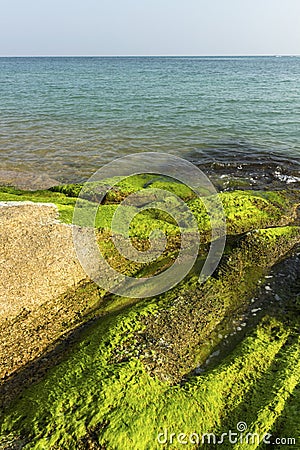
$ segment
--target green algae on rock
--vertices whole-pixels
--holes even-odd
[[[299,384],[299,313],[296,300],[291,301],[292,314],[287,314],[285,309],[275,315],[266,310],[254,328],[250,330],[225,358],[220,358],[218,364],[195,376],[193,369],[203,362],[222,338],[218,337],[220,327],[231,331],[230,319],[247,308],[274,264],[284,258],[300,240],[297,220],[298,192],[234,191],[220,193],[226,214],[229,237],[224,256],[218,269],[204,285],[198,285],[197,268],[175,288],[157,297],[135,301],[98,291],[89,283],[68,294],[73,299],[85,298],[89,305],[77,323],[86,323],[66,353],[30,386],[23,390],[22,395],[5,408],[1,431],[3,439],[23,442],[25,449],[44,449],[103,448],[120,450],[132,448],[140,450],[163,448],[158,441],[158,433],[198,433],[200,437],[205,433],[213,432],[218,436],[230,429],[236,429],[237,422],[244,420],[251,432],[269,432],[283,436],[291,435],[299,439],[295,411],[299,406],[298,388]],[[159,224],[167,232],[169,241],[164,260],[152,265],[134,265],[119,256],[112,244],[109,227],[113,209],[126,193],[153,183],[153,179],[146,177],[113,192],[99,207],[97,237],[104,253],[118,269],[135,276],[146,272],[149,276],[172,262],[178,243],[178,228],[169,218],[151,211],[144,212],[141,221],[136,220],[132,228],[132,238],[140,249],[147,247],[147,234]],[[26,192],[4,189],[0,192],[0,200],[23,200],[39,201],[43,198],[58,205],[61,220],[71,223],[72,213],[80,187],[57,187],[49,191]],[[202,202],[186,192],[184,198],[193,211],[205,238],[199,256],[199,266],[209,243],[209,222]],[[197,448],[197,445],[187,444],[187,448]],[[164,185],[165,180],[154,180]],[[207,442],[202,448],[211,448]],[[258,448],[255,442],[250,448]],[[86,202],[98,199],[91,197]]]

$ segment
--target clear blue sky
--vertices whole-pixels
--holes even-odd
[[[209,55],[258,54],[300,54],[300,0],[80,0],[6,0],[1,4],[0,19],[0,55]]]

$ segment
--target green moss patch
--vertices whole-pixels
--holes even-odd
[[[100,322],[87,331],[70,357],[48,373],[43,381],[26,391],[7,414],[2,427],[2,436],[13,435],[27,442],[24,449],[61,448],[69,449],[77,448],[92,437],[98,445],[104,445],[112,449],[135,448],[142,450],[162,448],[157,441],[158,433],[176,434],[197,432],[199,434],[215,432],[217,436],[230,428],[234,430],[238,421],[245,420],[252,431],[266,432],[275,425],[284,407],[300,380],[299,361],[299,343],[279,320],[267,317],[220,366],[198,377],[193,377],[183,386],[169,386],[149,376],[138,358],[132,358],[119,364],[108,364],[113,349],[137,329],[137,315],[145,310],[141,305]],[[249,403],[249,397],[256,400]],[[191,444],[186,448],[196,448]],[[175,440],[172,447],[177,448]]]
[[[226,215],[228,232],[231,236],[219,268],[203,286],[199,284],[196,270],[172,290],[155,298],[137,300],[121,298],[94,290],[93,285],[83,286],[74,295],[90,298],[84,317],[97,319],[82,330],[69,352],[36,383],[26,389],[5,411],[2,418],[0,448],[7,442],[22,443],[24,449],[69,449],[106,448],[110,450],[178,448],[177,435],[212,433],[219,437],[230,429],[235,431],[238,422],[246,421],[249,431],[262,434],[269,431],[278,435],[297,433],[296,411],[299,406],[300,356],[298,300],[292,302],[292,312],[273,315],[267,310],[258,323],[230,353],[211,368],[195,377],[193,370],[204,361],[218,343],[218,328],[229,326],[227,322],[235,314],[242,313],[249,305],[250,299],[257,291],[259,282],[273,265],[287,254],[299,240],[299,228],[294,224],[298,199],[283,192],[233,191],[220,194]],[[137,276],[150,275],[168,266],[177,251],[179,229],[169,216],[152,209],[138,213],[131,226],[131,238],[137,248],[146,249],[149,233],[159,226],[169,237],[167,251],[160,260],[148,265],[137,265],[118,257],[111,241],[110,222],[118,203],[129,193],[152,186],[164,188],[182,197],[192,209],[208,244],[210,223],[202,201],[180,184],[151,175],[133,177],[114,188],[99,207],[96,223],[100,248],[114,266],[125,273]],[[26,192],[7,188],[0,189],[0,201],[25,200],[56,203],[62,220],[70,224],[80,185],[56,187],[49,191]],[[101,192],[95,192],[92,185],[90,195],[82,203],[91,206]],[[250,447],[238,442],[235,448],[260,448],[254,443]],[[163,444],[158,443],[158,432],[167,441]],[[201,266],[202,251],[206,249],[202,245],[198,262]],[[194,449],[200,447],[189,443],[184,447]],[[233,445],[224,443],[223,448],[230,449]],[[202,448],[214,448],[206,442]]]

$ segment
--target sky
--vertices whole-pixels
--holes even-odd
[[[300,54],[300,0],[70,0],[10,0],[2,3],[0,18],[0,56],[57,55],[229,55]]]

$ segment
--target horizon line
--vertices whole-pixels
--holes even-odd
[[[264,53],[260,54],[148,54],[119,54],[73,54],[50,54],[44,55],[40,54],[34,55],[0,55],[0,58],[11,58],[15,57],[17,58],[26,57],[30,58],[37,57],[84,57],[139,57],[283,57],[287,56],[292,57],[296,57],[300,56],[300,54],[278,53],[270,53],[262,54]]]

